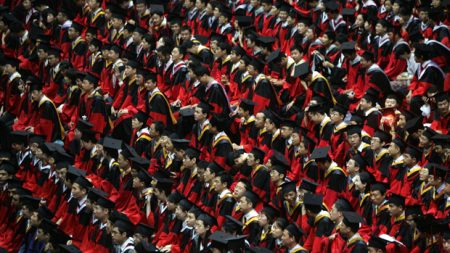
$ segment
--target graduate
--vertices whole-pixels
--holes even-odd
[[[349,212],[347,211],[342,213],[344,217],[342,221],[342,225],[339,232],[347,241],[346,246],[343,252],[349,252],[353,253],[362,252],[367,252],[367,247],[366,243],[359,234],[358,231],[360,224],[363,220],[356,212]]]

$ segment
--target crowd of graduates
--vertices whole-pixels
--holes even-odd
[[[146,252],[276,252],[299,253],[422,252],[429,253],[450,252],[450,73],[449,0],[227,0],[57,0],[0,0],[0,232],[0,252],[40,253],[45,252],[141,253]]]

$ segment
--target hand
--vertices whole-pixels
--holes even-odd
[[[136,22],[132,19],[131,19],[126,22],[132,24],[130,25],[135,25]]]
[[[291,109],[294,104],[294,101],[291,101],[291,102],[287,104],[286,109],[289,110]]]
[[[25,131],[32,133],[34,133],[34,127],[30,126],[29,126],[25,128]]]
[[[221,81],[223,85],[229,85],[229,83],[228,78],[224,75],[221,76]]]

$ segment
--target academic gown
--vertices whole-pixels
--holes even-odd
[[[270,176],[268,171],[266,167],[262,165],[257,165],[254,169],[253,167],[251,174],[249,178],[250,184],[252,185],[252,189],[262,200],[269,201],[270,194]]]
[[[147,123],[147,125],[151,125],[152,122],[161,121],[165,127],[172,128],[177,122],[173,113],[171,109],[170,104],[166,97],[159,89],[154,89],[149,95],[147,101],[147,112],[149,116]]]
[[[39,102],[38,107],[38,111],[33,124],[34,128],[34,133],[40,135],[44,135],[47,142],[52,142],[56,140],[62,140],[64,137],[64,130],[58,113],[56,110],[55,104],[48,98],[45,95]]]
[[[267,108],[270,108],[276,110],[280,105],[281,107],[281,102],[275,89],[269,81],[263,74],[258,74],[260,75],[256,76],[254,82],[255,82],[253,90],[250,91],[248,98],[249,99],[256,103],[254,109],[254,113],[257,113]]]
[[[325,211],[320,211],[315,218],[310,217],[308,221],[311,227],[311,231],[310,231],[304,244],[304,247],[310,251],[308,252],[314,253],[318,253],[322,251],[320,246],[322,241],[324,237],[330,236],[333,229],[334,229],[334,225],[330,218],[330,214]]]
[[[80,36],[81,37],[79,37],[73,41],[69,52],[69,57],[70,61],[74,67],[75,68],[79,70],[83,70],[85,68],[86,60],[86,55],[88,48],[88,46],[85,40]]]

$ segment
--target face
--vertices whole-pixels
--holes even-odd
[[[265,117],[263,113],[260,112],[256,114],[255,119],[255,125],[258,129],[262,129],[264,127],[265,121]]]
[[[59,61],[58,57],[57,57],[54,55],[48,55],[47,59],[49,64],[49,65],[53,67],[57,65]]]
[[[186,218],[186,214],[187,216],[186,212],[184,212],[180,206],[177,206],[175,210],[175,214],[177,218],[177,219],[181,220],[185,220]]]
[[[302,59],[303,55],[299,50],[294,50],[292,51],[291,52],[291,57],[293,58],[295,62],[299,62]]]
[[[197,234],[201,236],[207,234],[205,233],[209,230],[209,226],[205,226],[203,221],[201,220],[196,220],[195,225],[195,230]]]
[[[205,170],[204,177],[205,182],[211,182],[213,179],[215,175],[215,174],[211,172],[210,168],[208,168]]]
[[[403,208],[395,205],[393,204],[389,204],[389,212],[391,216],[395,217],[401,215],[403,212]]]
[[[174,61],[181,60],[183,56],[184,55],[180,54],[180,52],[178,48],[174,48],[172,51],[171,56],[172,54],[172,58]]]
[[[294,191],[290,191],[292,192],[285,193],[284,196],[285,200],[292,204],[294,204],[296,201],[297,197],[297,193]]]
[[[279,172],[275,170],[271,170],[270,172],[270,176],[271,182],[277,182],[282,179],[283,179],[283,178]]]
[[[93,207],[93,213],[95,217],[96,218],[100,220],[102,220],[107,217],[108,212],[107,209],[104,208],[98,205],[94,204]]]
[[[385,195],[381,194],[381,192],[377,190],[378,191],[372,191],[370,192],[370,196],[372,203],[376,205],[380,205],[383,201],[385,199]]]
[[[330,213],[331,219],[334,223],[335,222],[340,218],[342,214],[340,213],[336,207],[336,205],[333,205],[331,210]]]
[[[437,107],[439,112],[441,115],[445,115],[448,112],[449,108],[449,101],[447,100],[443,100],[445,101],[441,101],[437,103]]]
[[[281,238],[283,234],[283,229],[278,225],[279,224],[275,222],[272,226],[271,232],[272,230],[272,236],[277,239]]]
[[[157,14],[153,14],[152,18],[151,19],[151,20],[153,24],[154,25],[158,25],[162,22],[162,18],[161,16]]]
[[[187,41],[190,40],[191,36],[191,34],[189,30],[182,30],[180,34],[181,38],[183,41]]]
[[[89,81],[85,79],[84,81],[83,79],[82,85],[82,89],[85,91],[91,91],[93,89],[94,85],[89,82]]]
[[[126,239],[126,233],[120,233],[119,229],[117,227],[113,227],[112,231],[111,232],[112,239],[114,244],[119,245],[121,245]]]
[[[358,27],[362,28],[364,25],[364,20],[363,15],[359,14],[356,19],[355,21],[355,25]]]
[[[332,42],[328,36],[328,35],[325,34],[319,38],[320,40],[323,44],[323,45],[327,46],[331,44],[331,42]]]
[[[38,214],[37,212],[33,212],[31,215],[30,220],[30,224],[33,226],[38,226],[39,224],[39,219]]]
[[[349,159],[346,164],[346,168],[349,173],[354,173],[358,171],[358,167],[357,169],[355,160],[351,159]]]
[[[219,193],[223,191],[225,188],[226,190],[226,184],[222,184],[220,177],[216,177],[213,179],[213,183],[215,191]]]
[[[242,196],[239,201],[238,203],[240,207],[240,208],[243,212],[247,212],[247,211],[252,209],[252,205],[247,199],[247,198]]]
[[[292,134],[293,130],[292,128],[287,126],[283,126],[281,129],[281,134],[284,139],[289,139]]]
[[[266,119],[265,123],[265,127],[268,131],[272,131],[276,130],[276,128],[275,123],[274,125],[270,119]]]
[[[264,213],[260,213],[259,216],[259,218],[258,222],[261,227],[263,227],[269,224],[269,222],[267,217]]]
[[[366,185],[367,185],[366,183],[362,183],[361,179],[359,175],[356,175],[353,179],[354,184],[357,190],[361,191],[359,192],[364,192],[365,190]]]
[[[119,163],[119,167],[122,168],[128,168],[129,164],[128,160],[121,154],[120,155],[119,153],[117,162]]]
[[[330,117],[333,124],[336,124],[342,122],[344,118],[344,116],[340,114],[340,113],[336,111],[332,111],[330,114]]]
[[[257,164],[257,163],[253,154],[252,153],[248,153],[247,160],[247,165],[251,167]]]
[[[71,189],[73,197],[76,199],[80,199],[84,197],[85,195],[86,190],[82,189],[78,183],[74,183],[72,186],[72,189]]]
[[[186,224],[191,227],[194,227],[195,225],[196,220],[195,215],[194,213],[188,212],[186,218]]]
[[[382,144],[380,138],[376,137],[372,137],[371,140],[370,146],[372,150],[380,150],[378,149],[382,148]]]
[[[75,29],[71,27],[71,28],[68,29],[68,35],[69,39],[73,40],[77,38],[79,34]]]
[[[352,134],[348,136],[348,140],[350,144],[353,148],[358,148],[358,147],[361,143],[361,137],[356,133],[354,134]]]
[[[371,103],[370,103],[364,98],[363,97],[360,101],[360,107],[363,111],[367,110],[371,108]]]
[[[246,189],[244,183],[240,182],[238,182],[235,186],[233,192],[233,197],[237,199],[241,197],[245,193]]]
[[[450,239],[444,239],[443,242],[443,247],[445,251],[446,252],[448,252],[446,253],[450,252]]]
[[[138,14],[142,15],[145,11],[146,9],[146,5],[143,3],[140,3],[136,4],[136,9],[138,13]]]
[[[39,102],[40,98],[41,100],[42,95],[42,91],[37,90],[33,90],[31,93],[31,97],[33,101],[38,102]]]
[[[395,143],[392,142],[392,144],[391,142],[388,148],[388,151],[391,156],[396,155],[400,153],[400,150]]]
[[[8,173],[4,170],[0,170],[0,183],[2,183],[2,184],[6,182],[10,177]]]
[[[196,107],[194,113],[194,119],[197,121],[202,121],[206,119],[207,115],[208,114],[203,113],[202,109],[200,107]]]
[[[288,231],[285,229],[283,232],[281,239],[282,243],[282,245],[286,247],[293,243],[294,241],[295,243],[295,241],[294,237],[291,237]]]

